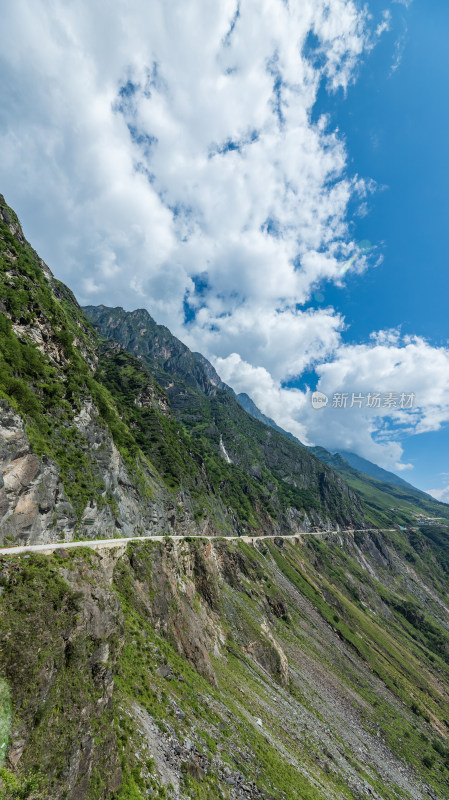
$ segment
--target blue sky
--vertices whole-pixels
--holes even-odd
[[[361,67],[357,82],[349,88],[347,99],[321,91],[315,110],[329,111],[346,138],[350,167],[361,174],[372,177],[384,191],[379,191],[369,203],[369,212],[363,220],[355,220],[356,238],[370,240],[384,255],[384,263],[361,279],[351,279],[343,291],[335,290],[325,294],[326,300],[343,308],[354,339],[366,338],[373,329],[401,326],[405,333],[429,336],[436,343],[446,344],[448,339],[447,300],[449,293],[449,274],[447,256],[449,249],[449,197],[447,189],[449,174],[449,105],[445,100],[449,79],[449,64],[446,35],[449,28],[449,5],[441,1],[426,3],[416,1],[406,10],[400,5],[392,6],[392,27]],[[397,42],[404,35],[400,65],[392,72]]]
[[[353,220],[357,239],[370,241],[383,254],[383,263],[360,276],[350,276],[341,289],[331,284],[320,288],[319,300],[334,306],[344,313],[349,328],[344,338],[354,342],[366,341],[373,330],[401,327],[402,333],[426,337],[438,346],[448,343],[449,254],[449,105],[446,100],[449,83],[449,60],[447,56],[447,33],[449,29],[449,5],[441,0],[426,3],[416,0],[407,8],[399,4],[391,6],[391,27],[361,67],[358,79],[343,98],[341,92],[332,96],[323,88],[317,101],[315,113],[329,112],[346,138],[350,167],[359,173],[373,178],[381,189],[371,199],[366,217]],[[446,423],[440,431],[403,438],[404,459],[414,465],[413,474],[406,476],[422,489],[445,486],[449,462],[449,427]],[[309,375],[304,379],[313,385],[314,375]],[[372,3],[371,7],[383,8],[386,4]]]
[[[105,16],[103,1],[17,0],[3,9],[0,33],[0,190],[18,213],[29,239],[59,279],[69,284],[81,303],[143,307],[193,348],[212,360],[225,382],[250,395],[262,411],[305,442],[354,451],[448,500],[449,346],[446,321],[448,132],[446,37],[449,9],[444,2],[377,0],[219,0],[192,0],[188,5],[166,0],[130,0]],[[337,393],[389,396],[414,393],[413,408],[312,406],[315,388],[331,398]]]

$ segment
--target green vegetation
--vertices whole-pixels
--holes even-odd
[[[367,512],[367,518],[371,524],[381,527],[390,527],[392,519],[399,524],[407,526],[414,525],[418,514],[423,514],[449,520],[449,508],[447,504],[441,503],[410,486],[403,486],[379,480],[355,469],[339,454],[332,454],[320,447],[316,447],[311,450],[317,457],[337,472],[349,486],[356,491],[364,501]]]
[[[445,796],[449,774],[449,609],[447,605],[449,568],[449,528],[430,524],[410,531],[366,532],[319,539],[258,541],[256,547],[240,542],[186,540],[130,544],[125,553],[98,554],[86,548],[51,556],[11,555],[0,560],[0,762],[8,745],[14,757],[0,769],[0,800],[66,800],[73,775],[77,781],[70,791],[83,800],[172,798],[171,778],[188,797],[204,800],[227,795],[229,785],[249,784],[254,794],[276,800],[359,800],[370,789],[391,800],[411,798],[411,788],[425,782],[439,800]],[[409,526],[417,510],[434,513],[438,505],[405,487],[387,485],[347,467],[334,456],[331,464],[357,493],[306,449],[247,415],[204,359],[191,352],[143,311],[127,314],[120,309],[89,309],[101,333],[122,343],[102,341],[66,287],[48,276],[35,252],[11,226],[19,221],[0,199],[0,290],[0,404],[21,414],[34,453],[57,462],[66,493],[83,525],[75,534],[91,534],[92,519],[84,519],[86,505],[107,508],[119,529],[121,511],[107,472],[114,443],[122,457],[119,478],[144,516],[148,501],[156,498],[172,531],[193,520],[218,533],[291,531],[306,518],[356,527],[367,519],[390,526],[392,518]],[[221,439],[233,461],[223,459]],[[170,778],[161,779],[161,758]]]
[[[189,450],[189,443],[183,435],[175,421],[167,412],[168,400],[164,392],[152,378],[148,372],[134,356],[125,352],[115,352],[106,346],[101,348],[99,366],[96,374],[99,381],[107,388],[114,400],[121,418],[134,433],[135,443],[159,471],[169,489],[176,490],[183,484],[189,486],[200,480],[200,470],[201,462]]]
[[[11,557],[3,559],[2,570],[8,577],[1,599],[0,615],[1,629],[1,670],[11,689],[13,705],[13,724],[16,731],[27,731],[27,748],[20,761],[21,769],[17,776],[3,774],[5,800],[20,797],[49,797],[60,784],[67,766],[66,754],[76,748],[80,735],[80,713],[83,708],[93,714],[91,722],[95,727],[95,710],[100,700],[101,693],[89,664],[94,651],[94,641],[78,626],[82,595],[72,588],[60,577],[58,557],[31,556],[18,560]],[[88,566],[91,554],[77,553],[72,562]],[[100,736],[107,743],[108,733],[106,727]],[[102,724],[107,725],[107,711]]]
[[[9,687],[5,681],[0,677],[0,764],[3,763],[6,753],[9,738],[9,734],[11,717],[11,704]]]
[[[103,571],[101,556],[86,547],[63,556],[4,557],[1,565],[4,587],[0,600],[0,670],[11,690],[14,731],[26,732],[26,746],[16,771],[2,770],[3,799],[62,797],[68,757],[83,758],[80,742],[92,742],[90,776],[83,791],[85,800],[171,798],[171,789],[160,780],[160,760],[154,742],[170,753],[184,792],[197,800],[217,797],[225,786],[218,765],[226,765],[242,782],[257,786],[264,797],[293,800],[355,800],[359,797],[351,773],[391,800],[411,797],[395,780],[396,764],[407,762],[415,786],[424,779],[442,799],[449,774],[449,748],[447,742],[448,623],[441,594],[448,582],[443,570],[430,568],[435,554],[431,540],[419,533],[414,546],[399,532],[391,539],[376,533],[345,537],[344,548],[333,540],[307,540],[302,544],[260,542],[256,548],[244,543],[186,541],[177,547],[171,542],[131,542],[124,557],[116,557],[112,583]],[[410,590],[406,554],[413,551],[420,595]],[[366,751],[354,751],[348,731],[354,730]],[[282,672],[280,651],[288,661],[288,681]],[[221,644],[208,662],[217,633]],[[195,750],[185,750],[186,741],[195,742]],[[389,767],[385,768],[385,747],[389,748]]]
[[[40,782],[38,778],[24,779],[19,779],[11,772],[4,768],[0,768],[0,779],[1,783],[0,790],[0,800],[26,800],[30,798],[36,797],[36,793],[39,789]]]

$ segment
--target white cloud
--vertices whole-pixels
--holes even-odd
[[[375,31],[375,36],[379,37],[385,32],[389,31],[391,27],[391,10],[385,10],[382,17],[382,21],[378,25]]]
[[[449,349],[434,347],[420,337],[399,337],[397,331],[380,333],[369,345],[342,345],[332,362],[319,365],[316,370],[319,376],[318,389],[331,396],[334,392],[360,393],[365,396],[370,392],[393,393],[399,396],[403,393],[415,395],[413,409],[409,411],[382,408],[380,416],[377,409],[352,409],[351,422],[346,421],[346,437],[353,435],[354,441],[366,439],[365,454],[369,449],[373,457],[380,448],[375,442],[371,443],[373,434],[382,441],[385,454],[390,464],[400,451],[395,440],[400,432],[416,434],[439,430],[443,424],[449,420]],[[331,428],[335,425],[337,445],[339,421],[344,413],[344,409],[324,409],[329,414],[326,423]]]
[[[434,497],[438,501],[449,504],[449,486],[442,489],[433,489],[427,490],[427,493]]]
[[[231,316],[220,318],[211,317],[208,308],[201,309],[198,314],[198,325],[203,326],[202,349],[221,357],[220,365],[228,354],[238,352],[244,361],[268,370],[274,380],[280,382],[302,373],[309,365],[329,356],[340,342],[339,332],[343,325],[342,318],[330,309],[303,312],[286,309],[282,311],[248,303],[235,309]],[[210,331],[209,322],[214,318],[214,329]]]
[[[102,287],[104,302],[121,302],[129,307],[144,301],[157,317],[181,333],[184,295],[188,292],[193,306],[206,302],[213,327],[212,307],[218,320],[246,302],[279,309],[306,300],[313,284],[324,278],[337,278],[339,261],[349,247],[346,213],[351,196],[365,196],[368,185],[347,175],[345,145],[324,118],[312,124],[311,113],[322,76],[333,90],[347,87],[369,38],[366,15],[352,0],[308,0],[287,4],[274,0],[247,0],[239,6],[231,0],[213,6],[206,0],[196,0],[187,7],[164,0],[120,2],[106,12],[104,2],[19,0],[2,11],[0,62],[3,92],[0,114],[1,186],[8,200],[21,212],[28,235],[59,276],[69,282],[82,301],[89,299],[94,286]],[[206,297],[196,297],[191,277],[207,272]],[[312,34],[314,54],[305,55]]]
[[[390,74],[394,74],[399,68],[405,53],[408,39],[408,26],[406,20],[402,19],[402,30],[396,40],[394,45],[393,60],[390,70]],[[406,6],[408,9],[409,4],[402,2],[401,4]]]
[[[172,0],[122,0],[110,7],[102,1],[18,0],[2,9],[0,48],[2,99],[0,106],[0,189],[22,217],[27,235],[58,277],[68,282],[81,301],[146,307],[193,347],[212,357],[225,380],[250,394],[263,411],[307,442],[322,442],[325,426],[327,447],[354,449],[386,466],[399,464],[403,450],[392,438],[391,422],[358,412],[337,415],[336,410],[312,411],[309,393],[283,387],[286,381],[315,365],[322,391],[415,391],[420,400],[419,411],[393,423],[411,431],[434,430],[446,420],[445,386],[439,371],[447,368],[446,353],[419,341],[402,342],[388,333],[365,345],[349,347],[342,344],[343,318],[331,308],[305,312],[300,308],[323,279],[342,282],[342,265],[359,272],[367,268],[370,256],[359,251],[348,232],[348,205],[357,198],[363,215],[373,184],[348,173],[345,143],[326,116],[312,122],[312,111],[322,79],[331,91],[348,88],[363,55],[390,24],[387,13],[377,27],[354,0],[259,0],[177,3]],[[184,301],[196,318],[184,325]]]
[[[398,440],[403,436],[438,430],[449,421],[449,348],[435,348],[421,338],[401,337],[397,331],[378,332],[369,344],[345,345],[341,340],[328,351],[329,360],[314,367],[319,378],[317,388],[329,397],[329,405],[319,410],[312,409],[310,390],[283,388],[281,381],[275,381],[270,373],[262,367],[253,367],[234,354],[226,359],[217,359],[216,365],[226,381],[238,391],[247,392],[265,414],[275,419],[281,426],[295,434],[306,444],[321,444],[332,450],[353,450],[387,469],[400,470],[412,469],[412,465],[401,462],[403,450]],[[383,396],[388,393],[395,395],[396,408],[366,408],[367,393],[379,393]],[[399,408],[401,393],[415,395],[412,408],[404,411]],[[347,395],[347,408],[334,408],[331,402],[336,392]],[[357,401],[351,409],[352,393],[364,397],[360,408]]]

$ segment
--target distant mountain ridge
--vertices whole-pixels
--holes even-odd
[[[382,514],[389,514],[394,509],[402,509],[407,513],[413,510],[414,514],[424,512],[428,514],[447,516],[449,512],[447,504],[441,503],[402,479],[398,476],[355,454],[347,451],[333,453],[320,446],[306,447],[289,432],[285,431],[270,418],[263,414],[247,394],[239,394],[237,398],[243,407],[255,418],[289,438],[295,441],[333,469],[344,478],[346,482],[359,492],[365,501],[378,512],[382,510]]]
[[[103,305],[86,307],[82,308],[99,333],[107,338],[116,338],[126,350],[136,355],[141,359],[151,360],[154,376],[163,383],[168,375],[176,375],[194,389],[209,395],[214,395],[218,389],[228,391],[234,394],[233,390],[222,381],[209,361],[200,354],[191,352],[187,346],[171,333],[168,328],[155,322],[146,309],[139,309],[126,313],[122,307],[109,308]]]
[[[263,414],[247,393],[238,393],[237,399],[241,406],[253,417],[269,427],[270,427],[294,441],[302,446],[303,446],[299,439],[289,432],[283,429],[272,419]]]
[[[245,530],[248,525],[268,529],[275,523],[279,530],[299,530],[302,525],[327,526],[333,518],[338,525],[352,517],[363,527],[367,523],[358,496],[350,490],[340,477],[316,458],[291,437],[255,419],[242,408],[233,390],[222,381],[211,364],[201,354],[193,353],[164,326],[158,325],[146,310],[128,312],[119,307],[114,308],[86,306],[84,311],[101,336],[118,343],[140,361],[167,394],[173,415],[182,426],[193,447],[198,449],[205,468],[212,469],[217,482],[214,488],[222,497],[227,484],[224,475],[219,478],[223,465],[223,452],[228,453],[235,501],[236,518],[239,531]]]
[[[340,449],[339,453],[351,466],[359,471],[364,473],[381,481],[397,485],[417,491],[421,491],[408,482],[404,480],[392,472],[384,469],[372,462],[352,452]],[[421,492],[426,495],[428,493]]]

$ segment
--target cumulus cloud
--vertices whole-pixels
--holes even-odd
[[[329,398],[328,406],[314,410],[311,400],[311,390],[284,388],[282,382],[273,380],[271,374],[262,368],[254,368],[234,354],[225,359],[217,359],[216,364],[227,381],[237,390],[249,393],[263,412],[296,435],[306,444],[323,444],[333,451],[352,450],[388,469],[398,470],[411,469],[412,465],[401,462],[403,450],[398,438],[402,436],[436,431],[449,421],[449,350],[443,347],[437,348],[420,337],[401,337],[398,331],[383,331],[374,336],[368,344],[348,345],[340,341],[330,354],[329,360],[315,365],[315,371],[318,377],[316,388]],[[381,394],[381,407],[367,407],[367,397]],[[345,407],[333,407],[333,398],[337,393],[346,397]],[[409,396],[413,396],[410,408],[401,408],[401,395],[407,395],[404,405],[409,405]],[[384,395],[391,395],[391,405],[384,406]],[[353,395],[364,399],[353,402]]]
[[[405,468],[399,461],[403,451],[396,440],[399,435],[416,434],[439,430],[449,418],[449,352],[447,348],[434,347],[420,337],[400,337],[397,331],[379,333],[370,343],[350,346],[342,345],[332,362],[319,365],[316,370],[319,377],[318,388],[330,396],[337,392],[347,393],[352,401],[352,393],[366,395],[370,393],[392,394],[397,396],[397,407],[350,408],[350,421],[343,422],[346,409],[329,407],[323,410],[329,419],[325,420],[333,434],[336,449],[347,443],[346,449],[362,449],[366,455],[390,468]],[[413,406],[409,411],[399,408],[400,395],[413,394]]]
[[[300,374],[310,365],[330,355],[340,342],[339,332],[343,326],[343,319],[332,310],[304,311],[287,309],[282,311],[268,307],[256,306],[248,303],[237,309],[228,317],[214,319],[214,328],[210,329],[210,312],[208,308],[201,309],[198,314],[198,324],[204,327],[202,346],[209,352],[215,353],[220,359],[218,363],[223,364],[227,354],[238,352],[242,360],[257,366],[261,366],[268,370],[275,381],[281,382]]]
[[[181,332],[185,299],[193,312],[206,304],[210,324],[248,302],[280,308],[306,301],[312,285],[324,278],[338,278],[339,262],[355,250],[348,234],[346,214],[349,200],[368,191],[363,181],[347,174],[345,146],[324,117],[312,123],[311,113],[321,80],[332,90],[348,87],[361,54],[371,41],[365,13],[351,0],[309,0],[287,4],[276,0],[226,0],[213,6],[206,0],[196,0],[187,7],[164,0],[118,2],[112,11],[103,2],[18,0],[2,12],[0,63],[4,93],[0,110],[1,178],[3,191],[22,214],[28,234],[60,277],[68,280],[82,301],[122,302],[129,307],[144,303],[162,320]],[[197,290],[199,273],[207,277],[201,294]]]
[[[251,394],[261,409],[306,442],[323,442],[332,448],[350,447],[386,465],[399,464],[402,450],[392,438],[392,425],[413,431],[435,430],[446,418],[445,387],[436,372],[446,366],[447,353],[418,340],[404,342],[385,334],[365,345],[347,347],[341,339],[345,321],[332,309],[304,310],[310,294],[324,279],[340,283],[344,272],[366,270],[370,256],[358,249],[348,230],[349,202],[358,201],[362,215],[373,183],[348,173],[345,143],[325,115],[316,120],[312,113],[320,84],[332,92],[347,89],[362,58],[390,23],[388,12],[377,22],[354,0],[258,0],[178,3],[173,0],[120,0],[112,6],[103,1],[17,0],[2,9],[0,60],[2,99],[0,106],[0,188],[24,221],[26,234],[60,279],[67,281],[81,302],[144,306],[190,345],[213,359],[226,382]],[[287,381],[315,367],[321,391],[415,391],[421,407],[407,415],[339,414],[337,409],[312,410],[309,391],[286,388]]]
[[[434,497],[438,501],[449,504],[449,486],[442,489],[435,489],[427,490],[427,493]]]

